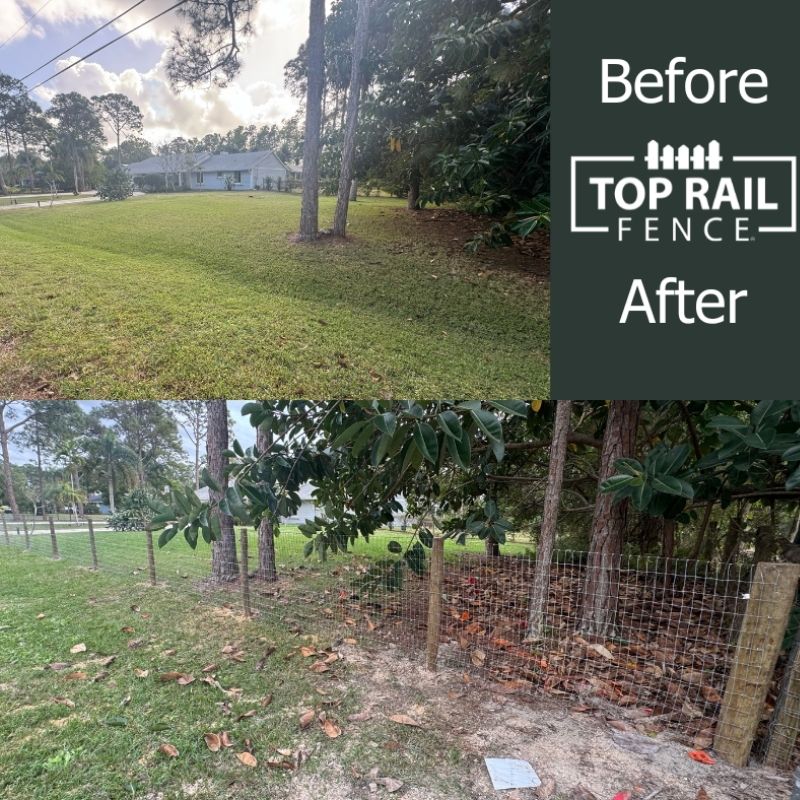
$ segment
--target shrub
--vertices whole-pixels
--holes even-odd
[[[141,489],[133,489],[123,503],[123,507],[108,519],[108,527],[118,531],[143,531],[156,515],[156,500],[148,491]]]
[[[107,171],[105,177],[98,188],[98,195],[104,200],[114,201],[117,200],[124,200],[132,196],[134,189],[133,181],[128,171],[119,167],[115,167]]]

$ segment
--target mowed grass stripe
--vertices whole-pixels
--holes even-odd
[[[2,301],[7,310],[2,339],[14,342],[5,358],[50,383],[58,393],[78,397],[237,394],[259,391],[322,395],[335,393],[413,395],[491,392],[521,396],[547,392],[548,306],[547,289],[508,273],[480,277],[476,258],[451,252],[427,235],[414,238],[397,202],[370,198],[353,205],[351,242],[301,246],[288,240],[298,213],[299,198],[274,194],[220,194],[141,197],[121,204],[102,204],[10,213],[0,218],[0,245],[5,255]],[[322,198],[322,218],[332,213],[332,198]]]

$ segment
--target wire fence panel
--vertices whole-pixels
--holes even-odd
[[[231,581],[211,581],[212,548],[201,540],[194,551],[180,538],[150,552],[146,533],[108,531],[103,520],[93,520],[93,538],[86,521],[53,521],[61,562],[126,576],[134,584],[165,585],[243,614],[280,619],[290,630],[306,619],[329,619],[354,635],[370,635],[392,641],[429,663],[462,670],[467,681],[485,681],[489,690],[531,699],[544,696],[562,698],[574,713],[599,714],[621,732],[668,733],[697,749],[731,753],[752,733],[757,755],[778,768],[797,761],[800,724],[800,657],[794,644],[800,613],[795,596],[799,567],[755,573],[750,567],[626,555],[600,565],[610,600],[606,630],[587,632],[581,615],[585,586],[602,584],[588,566],[585,552],[554,552],[543,619],[531,627],[529,599],[536,566],[533,554],[521,543],[501,547],[501,556],[488,556],[476,540],[461,548],[450,539],[443,542],[441,568],[431,577],[431,549],[420,564],[407,557],[415,537],[405,532],[381,531],[368,542],[359,541],[350,553],[333,555],[323,563],[303,555],[307,539],[292,525],[282,525],[275,539],[276,582],[259,579],[259,532],[236,530],[236,561],[220,565]],[[49,523],[40,519],[26,522],[27,537],[20,522],[7,519],[8,538],[0,537],[0,543],[49,559],[53,553]],[[248,552],[247,581],[242,579],[242,551]],[[428,635],[429,620],[439,620],[438,631]],[[38,559],[30,560],[34,578]]]

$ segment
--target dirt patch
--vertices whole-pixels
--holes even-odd
[[[412,212],[402,209],[394,210],[393,215],[396,227],[400,230],[407,229],[407,244],[398,244],[396,249],[411,248],[415,239],[421,236],[442,247],[449,255],[472,258],[483,270],[509,272],[541,280],[549,278],[550,266],[550,240],[549,231],[543,230],[536,231],[524,241],[516,237],[510,247],[494,248],[481,247],[474,256],[463,249],[468,240],[484,232],[490,227],[492,220],[488,218],[469,214],[459,210],[437,208]]]
[[[408,660],[396,647],[371,649],[343,646],[340,650],[353,667],[361,693],[378,715],[400,711],[416,715],[427,733],[446,739],[465,756],[457,767],[442,765],[436,770],[461,783],[459,793],[436,793],[422,786],[408,788],[404,798],[425,797],[434,800],[463,800],[467,798],[500,798],[525,800],[547,794],[551,799],[579,797],[581,788],[591,793],[583,797],[609,800],[619,791],[631,791],[631,798],[646,798],[658,789],[658,800],[696,800],[700,788],[704,788],[711,800],[762,800],[765,796],[779,800],[790,797],[789,776],[761,767],[739,769],[719,763],[711,767],[694,762],[688,755],[688,749],[666,732],[648,737],[633,733],[622,734],[595,717],[571,711],[567,703],[547,698],[529,704],[495,692],[458,671],[445,669],[432,676],[419,663]],[[494,792],[482,761],[485,756],[522,758],[530,762],[543,780],[546,790],[537,795],[530,790]]]

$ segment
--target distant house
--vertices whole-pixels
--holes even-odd
[[[155,156],[138,163],[129,164],[128,169],[136,183],[145,185],[157,179],[171,188],[187,187],[193,190],[250,190],[269,187],[275,188],[279,179],[283,182],[295,176],[295,170],[288,167],[271,151],[251,151],[253,152],[212,154],[202,153],[170,154]]]

